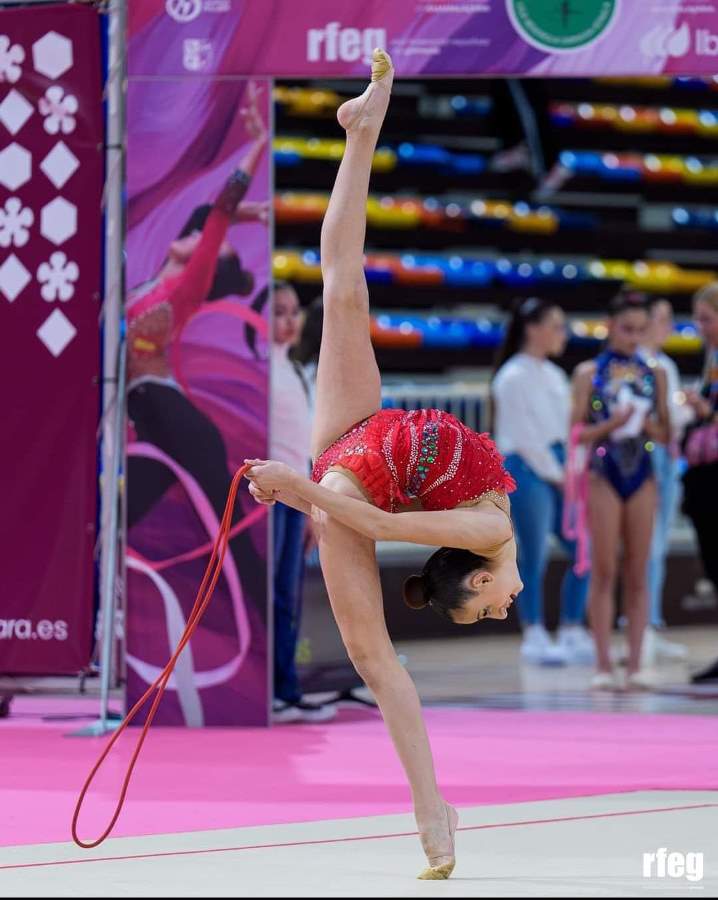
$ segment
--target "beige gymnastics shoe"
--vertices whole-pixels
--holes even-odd
[[[377,136],[383,122],[388,106],[394,74],[394,68],[389,54],[385,51],[377,48],[373,53],[370,84],[360,96],[346,101],[337,109],[337,118],[340,125],[348,132],[361,128],[376,130]]]

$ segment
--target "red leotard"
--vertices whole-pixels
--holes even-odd
[[[451,510],[461,503],[479,498],[488,491],[507,493],[517,488],[513,479],[503,467],[503,458],[487,434],[477,434],[450,414],[436,409],[406,411],[386,408],[356,425],[331,445],[315,460],[311,479],[317,483],[330,468],[336,467],[352,472],[377,507],[392,512],[418,498],[424,510]]]

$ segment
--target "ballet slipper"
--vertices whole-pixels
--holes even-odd
[[[394,71],[391,59],[388,53],[378,48],[373,51],[371,82],[364,92],[358,97],[345,101],[337,111],[337,118],[340,125],[348,132],[352,131],[361,126],[380,128],[387,110],[394,75]]]
[[[449,833],[451,845],[450,853],[427,855],[430,863],[434,860],[445,860],[442,862],[438,862],[425,868],[417,877],[419,880],[445,880],[449,878],[453,871],[455,866],[455,843],[454,839],[458,821],[458,813],[451,805],[445,804],[446,811],[449,828]]]
[[[375,48],[372,56],[371,81],[376,82],[383,81],[389,91],[393,78],[393,70],[391,79],[385,81],[385,77],[393,68],[393,64],[390,56],[387,51],[380,48]]]

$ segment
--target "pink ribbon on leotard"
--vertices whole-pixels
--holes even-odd
[[[576,557],[573,568],[576,575],[584,575],[591,570],[589,532],[587,519],[588,501],[588,455],[580,440],[584,426],[581,422],[572,427],[569,436],[562,521],[562,533],[565,538],[576,542]]]

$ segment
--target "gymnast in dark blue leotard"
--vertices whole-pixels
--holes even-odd
[[[627,501],[653,474],[651,455],[653,444],[644,428],[649,415],[655,411],[656,399],[655,363],[651,364],[637,353],[627,355],[608,349],[596,357],[588,419],[592,423],[605,423],[620,408],[632,407],[633,412],[628,421],[599,442],[594,443],[589,464],[591,471],[607,480],[622,500]]]
[[[598,669],[592,685],[598,689],[616,689],[624,686],[612,669],[610,648],[619,547],[623,545],[622,580],[624,613],[628,620],[628,686],[635,689],[648,687],[647,675],[640,671],[640,650],[648,612],[647,567],[656,503],[651,452],[656,443],[665,443],[669,436],[665,370],[638,354],[648,322],[648,309],[644,295],[622,292],[611,304],[607,347],[596,359],[579,365],[574,376],[572,420],[579,440],[588,451],[588,527],[591,545],[591,579],[588,606],[596,645]]]

